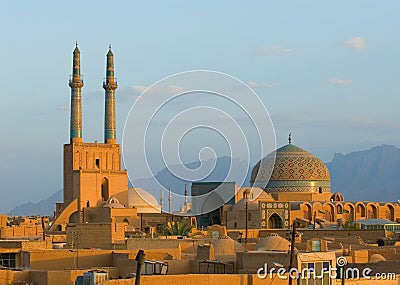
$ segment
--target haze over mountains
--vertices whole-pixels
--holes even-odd
[[[326,164],[330,172],[331,178],[331,186],[332,192],[341,192],[344,196],[345,200],[352,201],[360,201],[364,200],[377,201],[397,201],[400,197],[400,149],[392,145],[383,145],[374,147],[368,150],[354,152],[344,155],[340,153],[336,153],[332,161]]]
[[[367,150],[354,152],[344,155],[340,153],[336,153],[332,161],[326,164],[330,172],[331,178],[331,193],[338,192],[342,193],[345,199],[349,201],[359,200],[382,201],[397,201],[400,197],[400,149],[394,146],[388,145],[381,145]],[[48,198],[37,203],[28,202],[14,208],[12,214],[17,215],[52,215],[55,208],[55,202],[62,202],[62,189]],[[186,182],[176,177],[166,169],[164,169],[157,173],[155,177],[160,183],[166,187],[171,187],[176,193],[183,194]],[[217,159],[215,169],[202,181],[220,181],[225,178],[230,165],[230,158],[225,156]],[[249,185],[250,171],[252,166],[248,167],[247,162],[234,159],[234,164],[238,166],[233,169],[232,177],[242,177],[244,172],[248,173],[244,179],[244,185]],[[160,186],[150,178],[137,179],[133,182],[135,187],[140,187],[146,190],[154,189],[150,192],[158,199]],[[194,162],[186,165],[190,169],[194,169],[200,166],[200,162]],[[206,170],[215,162],[210,160],[203,162]]]

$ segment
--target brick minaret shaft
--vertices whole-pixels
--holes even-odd
[[[82,109],[81,94],[81,90],[84,85],[83,81],[80,74],[80,52],[78,48],[78,44],[76,42],[76,46],[73,53],[73,73],[69,81],[69,85],[71,89],[71,106],[70,129],[70,143],[77,142],[82,142]]]
[[[104,142],[107,144],[116,144],[116,129],[115,106],[115,91],[117,88],[117,83],[114,77],[114,56],[111,49],[111,44],[109,50],[107,54],[106,75],[105,81],[103,83],[103,87],[105,90],[105,110],[104,133]]]

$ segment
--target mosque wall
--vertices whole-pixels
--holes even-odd
[[[127,171],[120,171],[120,146],[116,144],[86,143],[74,143],[64,145],[64,206],[66,206],[76,198],[80,198],[80,208],[89,206],[93,207],[113,196],[120,196],[117,198],[122,200],[121,203],[127,204],[127,194],[122,193],[128,189],[128,180]]]

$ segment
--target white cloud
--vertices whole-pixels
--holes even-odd
[[[356,50],[363,50],[367,49],[368,46],[365,39],[361,37],[356,37],[345,40],[344,43],[345,45],[350,47]]]
[[[327,80],[332,84],[339,85],[348,85],[352,84],[352,80],[343,79],[332,77]]]
[[[151,88],[146,92],[149,92],[154,95],[161,94],[178,94],[183,92],[184,88],[180,86],[174,85],[171,85],[167,86],[155,86]],[[141,94],[149,88],[149,86],[137,85],[132,85],[134,86],[130,86],[130,88],[136,95],[140,95]]]
[[[278,45],[272,45],[274,46],[266,47],[262,47],[258,50],[258,54],[267,56],[278,55],[283,55],[291,53],[293,50],[294,49],[286,48],[282,47]]]
[[[261,88],[271,88],[276,87],[281,85],[278,83],[259,83],[252,81],[249,82],[247,82],[247,85],[250,87],[254,89]]]
[[[135,93],[140,94],[148,88],[148,86],[138,85],[132,85],[134,86],[130,86],[130,90],[131,88],[133,92],[134,91]]]

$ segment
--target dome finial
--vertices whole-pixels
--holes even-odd
[[[291,136],[291,132],[290,132],[288,137],[288,141],[290,145],[291,143],[291,139],[292,141]]]

